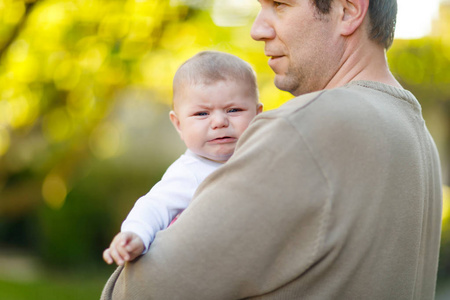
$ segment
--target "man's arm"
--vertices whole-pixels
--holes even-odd
[[[224,166],[207,178],[199,188],[193,202],[173,226],[158,234],[148,253],[117,272],[110,280],[104,290],[103,299],[238,299],[263,294],[279,288],[301,275],[315,260],[322,241],[329,209],[327,183],[313,155],[299,133],[283,118],[274,119],[258,118],[242,137],[236,153]]]

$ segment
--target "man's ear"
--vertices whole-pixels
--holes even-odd
[[[181,139],[183,140],[182,132],[181,127],[181,125],[178,117],[174,111],[172,111],[174,110],[170,111],[169,116],[172,123],[176,130],[179,134]]]
[[[364,20],[368,12],[369,0],[339,0],[335,3],[339,5],[340,15],[340,23],[339,23],[341,35],[345,36],[349,36],[353,34],[358,28],[362,26]]]

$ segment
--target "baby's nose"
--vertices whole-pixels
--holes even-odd
[[[218,128],[228,127],[229,123],[228,116],[224,113],[216,113],[218,114],[214,114],[211,119],[211,128],[215,129]]]

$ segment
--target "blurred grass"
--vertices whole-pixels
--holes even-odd
[[[0,299],[5,300],[72,300],[81,300],[100,299],[101,292],[109,276],[113,271],[107,273],[103,272],[94,273],[90,272],[76,275],[72,274],[54,274],[31,281],[16,281],[4,278],[0,279]]]
[[[20,283],[16,282],[0,281],[0,298],[4,300],[18,300],[41,299],[51,300],[53,299],[57,300],[66,299],[100,299],[101,288],[97,286],[92,286],[92,282],[81,283],[77,284],[48,281],[42,281],[30,283]]]
[[[30,282],[20,282],[9,280],[0,279],[0,299],[5,300],[80,300],[99,299],[104,285],[109,277],[110,273],[100,273],[95,275],[91,274],[82,278],[82,277],[73,278],[73,275],[69,276],[62,274],[56,277],[49,278],[45,278]],[[446,279],[438,281],[435,300],[439,300],[450,299],[450,279]]]

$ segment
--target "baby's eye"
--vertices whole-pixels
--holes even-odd
[[[230,113],[242,111],[242,109],[238,108],[231,108],[233,109],[229,109],[228,112]]]
[[[193,114],[195,115],[193,116],[206,116],[209,114],[206,112],[198,112]]]

